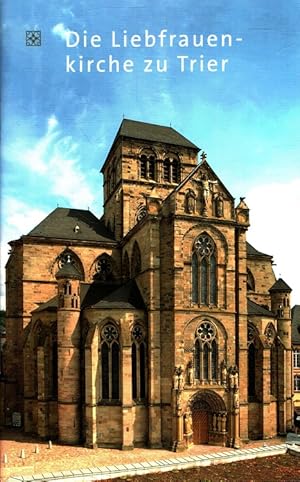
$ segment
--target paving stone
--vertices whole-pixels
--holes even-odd
[[[89,469],[81,469],[81,472],[84,474],[91,474],[91,470]]]

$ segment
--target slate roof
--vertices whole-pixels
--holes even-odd
[[[292,311],[292,343],[295,344],[300,344],[300,305],[296,305],[292,308],[291,313]]]
[[[106,228],[103,222],[96,217],[93,213],[88,210],[72,209],[59,207],[53,211],[40,223],[32,230],[26,236],[36,237],[66,239],[86,241],[96,241],[104,243],[109,243],[114,242],[113,235]],[[77,225],[79,228],[78,232],[74,229]]]
[[[281,292],[291,292],[292,290],[282,278],[279,278],[273,285],[269,290],[269,292],[277,291]]]
[[[133,279],[122,285],[97,283],[97,282],[94,283],[87,288],[82,289],[87,291],[85,295],[82,293],[83,298],[82,303],[82,307],[85,308],[89,307],[97,309],[102,309],[106,308],[113,309],[145,309],[145,305],[137,285]]]
[[[177,131],[171,127],[164,126],[153,124],[127,119],[123,119],[120,127],[116,137],[121,136],[137,139],[153,141],[187,147],[195,149],[199,151],[198,147]]]
[[[41,303],[39,307],[32,311],[32,313],[35,313],[45,311],[56,311],[58,306],[58,296],[56,296],[46,301],[48,302]]]
[[[108,160],[118,138],[129,138],[146,141],[155,142],[160,142],[173,145],[191,148],[197,151],[201,150],[194,144],[174,129],[170,127],[147,123],[139,121],[127,119],[123,119],[118,131],[108,153],[101,169],[102,173]]]
[[[133,279],[122,285],[111,283],[95,282],[91,284],[85,283],[81,283],[80,299],[81,297],[81,308],[110,309],[145,309],[145,305],[136,282]],[[46,311],[56,311],[58,306],[58,296],[55,296],[35,309],[32,313]]]
[[[272,259],[272,256],[261,252],[259,251],[255,248],[248,242],[247,243],[247,257],[264,257],[270,259]]]
[[[275,314],[271,311],[256,303],[249,299],[247,301],[247,307],[248,315],[260,316],[269,317],[275,318]]]
[[[74,264],[70,262],[67,262],[63,264],[63,265],[56,274],[56,279],[63,279],[61,278],[70,279],[76,279],[78,280],[82,278],[81,274],[77,269]]]

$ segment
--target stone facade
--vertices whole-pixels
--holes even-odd
[[[173,129],[124,119],[102,168],[104,179],[104,215],[100,221],[88,211],[58,208],[27,235],[11,243],[12,250],[7,267],[7,339],[4,356],[2,423],[11,424],[12,413],[21,413],[24,431],[70,444],[84,443],[88,447],[104,446],[131,449],[136,446],[167,447],[179,451],[200,443],[238,447],[241,439],[268,438],[287,431],[292,426],[291,341],[290,289],[282,279],[276,281],[272,268],[272,257],[258,251],[247,243],[246,235],[249,224],[249,209],[242,197],[236,207],[232,196],[209,165],[203,152],[198,164],[199,148]]]

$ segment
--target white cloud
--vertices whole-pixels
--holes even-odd
[[[54,115],[47,119],[47,132],[29,149],[22,150],[22,154],[17,159],[20,164],[26,165],[26,168],[39,176],[43,176],[47,181],[49,194],[53,194],[65,199],[67,203],[73,207],[79,207],[83,208],[92,207],[95,200],[95,195],[90,188],[85,174],[81,169],[77,143],[73,140],[72,136],[64,136],[60,128],[57,118]]]
[[[63,40],[65,40],[69,31],[70,31],[69,29],[65,27],[64,23],[58,23],[51,30],[53,34],[59,37]]]
[[[251,226],[249,230],[248,237],[249,242],[257,249],[273,256],[274,264],[274,270],[277,277],[281,277],[293,290],[292,295],[292,304],[300,304],[300,285],[299,281],[300,263],[299,241],[300,237],[299,211],[300,201],[300,178],[279,183],[261,184],[249,190],[246,199],[250,212],[250,222]]]
[[[58,123],[57,119],[55,115],[52,115],[48,120],[48,131],[51,131],[55,129],[55,128],[58,124]]]

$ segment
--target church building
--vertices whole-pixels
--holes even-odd
[[[10,243],[11,251],[7,266],[6,342],[3,357],[1,423],[9,425],[17,414],[26,433],[68,444],[83,444],[88,447],[107,447],[127,449],[144,446],[152,448],[167,447],[178,452],[198,443],[239,448],[241,441],[262,438],[267,439],[287,432],[292,427],[292,372],[290,287],[281,279],[276,280],[272,267],[272,256],[262,253],[249,244],[246,237],[250,223],[248,207],[243,197],[237,203],[222,181],[210,166],[203,151],[173,128],[124,119],[121,124],[101,169],[104,181],[104,215],[99,219],[88,210],[57,208],[29,233]]]

